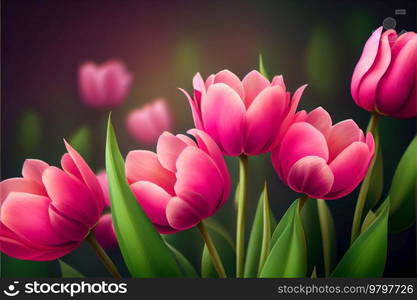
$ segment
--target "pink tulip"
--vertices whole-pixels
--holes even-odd
[[[351,90],[352,96],[357,105],[368,111],[375,111],[383,115],[401,118],[410,118],[417,115],[417,94],[416,90],[417,74],[417,34],[414,32],[408,32],[398,36],[395,30],[388,30],[382,33],[382,27],[379,27],[371,36],[366,43],[363,50],[362,55],[357,64],[352,77],[351,86]]]
[[[134,138],[139,142],[148,145],[154,145],[157,141],[159,136],[165,131],[170,131],[172,128],[172,122],[170,109],[164,99],[157,99],[152,102],[147,104],[143,107],[130,112],[126,120],[126,125],[128,130],[132,136]]]
[[[242,81],[234,74],[226,69],[214,75],[210,75],[205,82],[198,72],[193,79],[194,94],[192,98],[183,90],[189,101],[196,128],[207,132],[219,146],[225,155],[237,156],[243,153],[249,155],[256,155],[271,151],[276,145],[281,135],[292,121],[302,94],[306,86],[299,87],[290,101],[290,93],[286,89],[282,76],[275,76],[271,82],[258,72],[253,71],[246,75]]]
[[[96,239],[101,246],[105,249],[106,249],[110,250],[118,248],[118,244],[114,228],[112,221],[112,217],[111,213],[106,213],[101,216],[101,217],[98,222],[97,225],[94,230],[95,235]]]
[[[104,206],[103,194],[95,175],[83,159],[69,144],[65,143],[68,153],[64,154],[61,160],[62,169],[52,166],[40,160],[27,159],[23,166],[22,173],[23,177],[6,179],[0,183],[1,194],[0,233],[0,248],[2,252],[19,259],[43,261],[56,259],[76,249],[95,225],[99,219]]]
[[[115,249],[118,245],[117,239],[116,237],[112,220],[111,213],[107,212],[102,215],[97,224],[94,231],[95,236],[100,245],[105,249],[110,249],[108,250]],[[111,205],[108,184],[108,180],[107,175],[105,170],[101,170],[101,171],[97,173],[97,178],[99,182],[104,195],[105,204],[108,208]]]
[[[271,153],[273,165],[280,178],[296,192],[303,193],[312,198],[329,199],[334,199],[342,197],[352,192],[363,179],[367,171],[374,154],[374,140],[372,134],[368,133],[366,137],[354,121],[349,119],[333,125],[330,115],[320,107],[307,114],[303,111],[299,116],[297,122],[293,123],[285,134],[278,148]]]
[[[185,135],[179,135],[175,136],[165,131],[160,137],[157,146],[157,153],[141,150],[132,151],[128,153],[126,160],[126,175],[131,188],[141,206],[160,233],[166,234],[188,229],[214,214],[225,202],[230,192],[230,177],[220,150],[211,138],[205,133],[196,129],[187,131],[196,138],[197,143]]]
[[[78,77],[81,96],[85,103],[92,108],[111,108],[119,106],[125,99],[130,89],[132,79],[132,75],[127,71],[124,64],[118,61],[109,61],[99,66],[91,62],[86,62],[79,67],[79,72]]]

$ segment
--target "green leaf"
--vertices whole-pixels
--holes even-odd
[[[374,134],[375,144],[375,149],[376,155],[373,162],[372,173],[368,176],[371,176],[367,195],[363,211],[365,215],[370,209],[373,209],[380,199],[382,195],[383,189],[383,165],[382,150],[380,144],[380,140],[379,131],[377,127]]]
[[[177,262],[186,278],[197,278],[198,276],[197,272],[196,271],[192,265],[184,255],[174,247],[168,243],[167,244],[167,245],[174,255],[177,261]]]
[[[416,136],[405,151],[399,163],[395,172],[389,193],[390,199],[390,203],[389,226],[390,232],[399,232],[404,230],[415,223],[416,217],[416,196],[417,174],[417,136]]]
[[[262,54],[259,54],[259,71],[262,75],[268,79],[269,79],[269,77],[263,62],[263,59]]]
[[[325,200],[317,199],[317,204],[319,216],[320,224],[321,236],[322,240],[323,256],[325,272],[325,276],[328,277],[333,269],[335,265],[336,261],[336,237],[334,221],[330,211],[327,205]]]
[[[279,237],[287,226],[293,219],[293,218],[298,206],[298,201],[294,201],[291,205],[287,210],[279,222],[276,226],[271,238],[270,244],[272,248],[278,239]]]
[[[219,255],[225,269],[226,274],[230,277],[235,277],[235,257],[236,253],[232,239],[228,233],[220,224],[211,219],[205,220],[206,227],[214,243]],[[204,245],[201,261],[201,276],[204,278],[218,278],[218,274],[213,265],[212,260],[207,247]]]
[[[0,253],[0,257],[1,265],[0,269],[1,273],[1,278],[19,278],[17,277],[36,278],[59,277],[61,276],[59,264],[58,264],[57,260],[49,261],[35,261],[21,260],[8,256],[4,253]]]
[[[85,276],[80,273],[80,272],[69,265],[63,261],[58,259],[60,267],[61,268],[62,278],[84,278]]]
[[[23,112],[18,126],[17,133],[17,149],[22,156],[29,156],[34,155],[39,148],[41,140],[42,133],[41,122],[41,118],[35,110],[30,109]]]
[[[268,195],[267,186],[265,181],[264,188],[264,189],[261,196],[262,200],[263,208],[263,226],[262,245],[259,262],[258,273],[258,275],[261,271],[264,265],[265,261],[268,256],[270,252],[271,229],[271,219],[270,215],[271,215],[270,211]]]
[[[106,171],[108,176],[113,222],[120,249],[127,267],[133,277],[180,277],[182,273],[176,261],[174,256],[165,243],[138,203],[129,186],[125,176],[124,161],[120,152],[112,124],[109,116],[107,132],[106,153]]]
[[[306,244],[299,211],[299,200],[296,200],[296,208],[289,223],[283,231],[276,242],[273,246],[270,253],[260,274],[260,277],[276,278],[287,277],[306,277],[307,259],[307,255]]]
[[[92,145],[92,136],[90,128],[87,126],[82,126],[74,132],[72,136],[69,138],[69,142],[74,149],[76,149],[83,157],[86,161],[90,161],[91,159]]]
[[[387,249],[387,231],[389,207],[389,201],[385,201],[377,217],[367,230],[360,234],[342,258],[330,277],[348,277],[355,278],[378,277],[382,277],[384,270],[386,261]]]
[[[257,277],[259,266],[263,236],[264,228],[263,230],[264,217],[263,208],[264,210],[263,201],[265,198],[266,189],[265,187],[259,198],[258,203],[249,238],[247,251],[246,256],[244,274],[244,278],[253,278]],[[270,214],[270,221],[271,231],[276,225],[276,221],[271,212]]]
[[[310,278],[317,278],[317,276],[316,267],[314,267],[311,275]]]
[[[362,224],[361,231],[361,233],[365,232],[373,222],[376,218],[376,216],[375,214],[371,209],[366,216]]]

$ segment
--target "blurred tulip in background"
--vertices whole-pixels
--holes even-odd
[[[97,65],[92,62],[86,62],[79,67],[78,76],[79,89],[82,99],[88,107],[99,109],[107,109],[116,107],[122,104],[126,99],[131,87],[132,75],[127,71],[125,66],[121,61],[111,60],[101,65]]]
[[[135,109],[130,112],[126,119],[126,127],[133,138],[138,142],[147,145],[154,145],[157,141],[160,135],[165,131],[172,131],[172,115],[168,105],[165,99],[157,99],[140,108]]]

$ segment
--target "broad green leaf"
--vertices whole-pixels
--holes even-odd
[[[320,226],[322,242],[324,267],[325,271],[325,276],[328,277],[331,273],[335,265],[336,261],[336,235],[334,222],[330,211],[327,205],[325,200],[317,199],[317,204],[320,222]]]
[[[72,136],[69,138],[69,142],[74,149],[76,149],[83,157],[86,161],[90,161],[91,159],[92,145],[92,136],[90,128],[87,126],[82,126],[74,132]]]
[[[22,156],[30,156],[34,154],[39,148],[42,136],[41,119],[37,112],[31,109],[28,109],[22,113],[22,115],[18,125],[17,135],[17,149]]]
[[[234,245],[232,239],[225,229],[222,226],[211,219],[205,221],[206,227],[210,235],[217,250],[221,260],[225,269],[226,274],[230,277],[235,277],[235,254],[236,256]],[[204,278],[218,278],[218,274],[215,269],[212,263],[211,257],[208,250],[206,246],[204,245],[201,262],[201,276]]]
[[[382,276],[384,271],[386,261],[387,249],[387,231],[389,207],[389,201],[384,202],[380,212],[377,217],[367,230],[360,234],[344,255],[332,273],[331,277],[348,277],[355,278],[378,277]]]
[[[244,277],[247,278],[253,278],[257,277],[261,252],[263,229],[264,216],[263,211],[263,201],[266,190],[264,190],[261,194],[259,198],[258,203],[249,238],[248,245],[245,262]],[[271,212],[270,214],[270,222],[271,230],[276,227],[276,221]]]
[[[194,278],[198,277],[198,275],[194,268],[187,258],[180,252],[174,247],[168,243],[167,244],[167,245],[174,255],[176,259],[178,264],[182,270],[183,273],[186,278]]]
[[[416,196],[417,174],[417,136],[416,136],[405,151],[399,163],[395,172],[389,193],[390,199],[390,203],[389,226],[390,232],[399,232],[404,230],[416,222]]]
[[[263,59],[262,54],[259,54],[259,71],[262,75],[268,79],[269,79],[269,77],[263,62]]]
[[[62,277],[61,276],[60,268],[57,260],[49,261],[35,261],[21,260],[8,256],[4,253],[0,253],[1,269],[1,278],[16,278],[20,277],[33,278]]]
[[[361,233],[365,232],[373,222],[376,218],[376,216],[375,214],[371,209],[366,216],[362,224],[361,231]]]
[[[298,201],[294,201],[284,214],[279,222],[276,226],[274,231],[273,232],[270,243],[271,247],[272,248],[288,224],[292,221],[294,213],[296,212],[298,205]]]
[[[380,144],[379,130],[377,128],[374,135],[375,143],[375,151],[376,155],[374,159],[371,176],[370,182],[366,199],[363,213],[365,214],[377,204],[380,199],[382,195],[383,187],[383,165],[382,150]]]
[[[165,243],[138,203],[129,186],[125,176],[124,161],[120,152],[112,124],[109,116],[107,132],[106,153],[106,171],[108,176],[113,222],[120,249],[127,267],[133,277],[181,277],[182,273],[176,261],[174,256]]]
[[[276,242],[273,246],[270,253],[260,274],[260,277],[274,278],[289,277],[306,277],[307,259],[307,254],[305,238],[301,222],[299,211],[299,200],[296,200],[296,208],[289,223],[283,231]]]
[[[80,272],[69,265],[62,260],[59,260],[58,259],[61,270],[62,278],[84,278],[85,276],[80,273]]]
[[[262,245],[259,262],[258,273],[258,275],[261,271],[264,265],[265,261],[268,256],[270,252],[271,229],[271,220],[270,216],[271,216],[269,204],[268,192],[267,189],[266,183],[265,181],[264,188],[261,198],[262,198],[263,210],[263,228],[262,241]]]

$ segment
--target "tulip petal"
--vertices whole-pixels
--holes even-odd
[[[416,81],[410,94],[404,104],[401,108],[400,111],[392,115],[393,116],[399,118],[411,118],[416,116],[417,112],[417,77],[416,75],[415,80]]]
[[[88,62],[79,67],[79,82],[80,92],[82,97],[87,104],[92,107],[101,107],[103,100],[98,90],[98,86],[97,75],[98,71],[96,65],[90,62]]]
[[[166,169],[174,173],[176,172],[176,162],[177,158],[180,154],[188,145],[180,139],[168,132],[164,132],[164,133],[160,135],[157,145],[157,153],[158,159],[162,166]]]
[[[104,196],[99,183],[94,173],[85,161],[78,152],[74,149],[64,140],[65,144],[67,150],[78,170],[85,184],[89,189],[94,196],[94,200],[93,202],[96,207],[99,214],[100,214],[104,208],[105,204],[104,200]]]
[[[126,71],[124,65],[121,63],[116,61],[112,61],[107,63],[101,67],[102,74],[99,83],[99,88],[109,101],[110,106],[115,106],[120,104],[124,99],[128,91],[132,80],[132,76]]]
[[[213,84],[218,83],[223,83],[227,85],[235,91],[240,97],[240,98],[242,102],[244,98],[245,99],[244,89],[242,83],[238,77],[233,73],[228,70],[224,70],[217,73],[214,78]]]
[[[244,104],[237,93],[228,86],[222,83],[210,85],[206,95],[202,100],[202,117],[205,130],[216,142],[225,154],[230,155],[238,155],[242,153],[242,142],[244,130],[246,110]]]
[[[107,175],[105,170],[101,170],[97,175],[97,179],[100,185],[103,192],[104,198],[106,205],[106,206],[110,207],[111,204],[110,199],[108,184],[108,180]]]
[[[326,199],[331,199],[343,197],[353,191],[364,177],[369,166],[372,157],[367,145],[362,142],[354,142],[341,152],[329,165],[334,175],[334,181],[333,186],[329,194],[324,197]]]
[[[180,88],[179,89],[186,97],[189,103],[191,110],[194,123],[197,129],[203,129],[202,121],[201,119],[200,104],[197,104],[195,101],[197,100],[192,99],[189,95],[184,89]]]
[[[42,174],[45,169],[50,166],[47,163],[40,160],[34,159],[26,159],[23,165],[22,172],[23,179],[24,178],[31,179],[39,183],[40,184],[42,184]]]
[[[333,174],[327,163],[323,158],[316,156],[305,156],[296,162],[291,168],[288,174],[288,185],[297,192],[306,194],[312,198],[321,198],[331,190],[333,184],[334,178]]]
[[[169,224],[166,218],[166,207],[172,196],[169,194],[162,188],[155,184],[151,182],[145,181],[136,182],[130,186],[132,191],[135,195],[140,205],[151,221],[159,225],[166,226]]]
[[[66,153],[62,156],[61,161],[61,166],[63,170],[67,173],[72,175],[77,178],[81,181],[83,181],[83,179],[77,167],[71,157],[68,153]]]
[[[135,140],[141,143],[148,145],[153,145],[157,140],[161,132],[156,126],[156,124],[151,117],[150,106],[146,106],[141,109],[135,109],[131,111],[128,115],[126,119],[126,126],[129,132]]]
[[[1,209],[1,222],[20,237],[25,240],[28,240],[35,244],[44,245],[52,245],[64,242],[63,237],[55,232],[50,222],[49,215],[49,207],[51,200],[44,196],[37,195],[26,193],[21,193],[11,192],[3,203]]]
[[[361,81],[359,87],[357,104],[367,110],[371,111],[375,109],[375,103],[377,95],[377,90],[378,84],[381,79],[384,75],[390,64],[391,60],[391,55],[390,40],[397,34],[392,30],[388,30],[382,34],[379,48],[378,53],[372,66],[364,76]]]
[[[360,58],[354,70],[352,77],[351,86],[351,90],[352,96],[356,103],[359,104],[358,95],[360,82],[362,81],[363,76],[367,73],[374,63],[377,56],[383,27],[382,26],[375,30],[365,44]]]
[[[150,112],[150,117],[152,121],[157,129],[159,135],[164,131],[170,131],[172,126],[171,114],[170,111],[169,107],[167,103],[164,99],[156,99],[158,100],[154,100],[151,104],[149,114]]]
[[[148,181],[152,182],[161,187],[166,191],[172,195],[174,195],[175,174],[162,167],[160,163],[156,154],[150,151],[140,150],[136,150],[129,152],[126,158],[125,169],[126,175],[129,183],[133,183],[139,181]]]
[[[176,175],[177,181],[174,188],[177,196],[188,203],[196,210],[197,210],[200,216],[210,216],[223,200],[224,187],[224,183],[222,175],[212,158],[203,151],[195,147],[186,147],[177,159],[177,171]]]
[[[37,182],[31,179],[23,178],[10,178],[0,182],[0,205],[4,201],[11,192],[18,192],[27,193],[46,196],[46,192],[43,186]]]
[[[266,88],[257,96],[249,108],[246,114],[246,132],[245,153],[252,155],[255,155],[270,151],[270,148],[276,141],[282,122],[286,116],[289,105],[285,92],[280,86],[276,86]]]
[[[339,122],[334,125],[331,129],[328,134],[327,139],[329,150],[330,155],[329,156],[329,163],[341,152],[347,147],[354,142],[360,141],[364,141],[364,136],[362,131],[354,121],[350,119]]]
[[[0,251],[10,256],[15,258],[24,260],[43,261],[52,260],[58,258],[67,254],[73,250],[78,247],[79,243],[69,243],[64,246],[61,245],[56,247],[43,245],[41,246],[36,246],[25,241],[13,232],[0,222]]]
[[[326,140],[322,133],[309,123],[301,122],[293,124],[288,130],[284,137],[279,149],[278,156],[277,153],[273,154],[273,164],[281,178],[285,181],[288,173],[293,164],[304,156],[317,156],[323,158],[326,162],[329,156],[329,152]]]
[[[278,76],[274,76],[274,77],[271,83],[271,86],[276,86],[278,85],[282,87],[284,91],[285,89],[286,91],[286,88],[283,77],[284,76],[280,75]]]
[[[95,236],[100,245],[105,249],[109,249],[109,250],[117,248],[118,244],[113,225],[112,221],[112,217],[110,213],[109,213],[102,215],[97,224],[94,231],[95,235]]]
[[[250,107],[251,104],[261,91],[270,86],[270,83],[268,79],[261,75],[258,71],[254,70],[247,74],[242,81],[245,97],[245,104],[246,108]]]
[[[90,228],[87,225],[68,218],[61,213],[55,208],[51,204],[49,207],[49,216],[51,225],[55,232],[66,239],[68,242],[71,241],[77,242],[78,241],[83,241],[85,237],[88,233]]]
[[[178,197],[173,197],[169,202],[166,209],[167,218],[169,223],[172,228],[179,230],[185,230],[193,227],[197,225],[202,219],[196,209],[191,206],[188,202]]]
[[[196,138],[199,148],[204,151],[213,159],[220,171],[222,175],[224,184],[224,189],[225,191],[223,197],[223,203],[226,201],[231,189],[231,182],[230,175],[228,171],[227,167],[222,154],[220,150],[216,144],[209,135],[202,131],[197,129],[192,129],[186,132],[193,135]]]
[[[410,92],[415,87],[416,81],[417,51],[417,34],[403,46],[396,56],[393,55],[391,63],[388,69],[379,84],[377,103],[378,110],[387,114],[392,114],[398,112],[408,98]]]
[[[305,122],[309,123],[315,127],[321,132],[322,132],[324,136],[327,136],[332,127],[332,120],[329,114],[326,110],[321,107],[318,107],[312,111],[308,114],[305,120]]]
[[[70,218],[78,221],[91,227],[96,223],[101,213],[97,208],[97,200],[90,190],[80,181],[76,178],[55,167],[50,167],[45,170],[42,177],[44,185],[48,194],[52,201],[52,205],[62,214]]]

